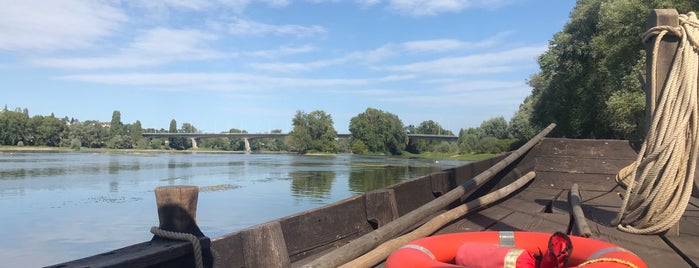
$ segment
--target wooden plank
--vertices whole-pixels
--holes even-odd
[[[431,183],[431,188],[434,195],[438,197],[449,191],[457,186],[455,179],[453,175],[453,171],[443,171],[439,172],[434,172],[428,175]]]
[[[423,178],[407,181],[391,187],[394,191],[395,196],[398,209],[399,216],[404,215],[425,204],[435,199],[435,197],[432,191],[432,186],[429,177],[423,177]]]
[[[583,190],[606,191],[617,186],[615,175],[609,174],[591,174],[569,173],[537,171],[537,177],[532,183],[530,187],[546,189],[570,189],[572,185],[577,183],[582,191]]]
[[[458,232],[483,231],[495,224],[513,212],[510,210],[497,205],[493,207],[487,208],[477,212],[471,213],[447,226],[438,231],[436,234],[442,234]]]
[[[524,231],[547,232],[552,233],[558,231],[564,232],[567,226],[568,220],[568,215],[561,213],[543,213],[543,212],[534,214],[518,212],[514,212],[501,220],[488,229],[490,230],[507,231]]]
[[[396,201],[393,189],[382,189],[380,190],[372,191],[365,194],[366,220],[372,224],[373,229],[376,229],[384,225],[398,217],[398,213]]]
[[[567,157],[554,157],[542,156],[537,159],[535,171],[570,173],[593,174],[616,174],[622,168],[633,162],[633,159],[615,159],[593,158]]]
[[[156,240],[154,241],[144,242],[93,256],[64,263],[48,266],[51,268],[64,268],[103,267],[107,268],[114,267],[127,267],[131,268],[152,267],[159,267],[188,268],[194,266],[194,262],[193,251],[191,243],[183,241],[163,240]],[[210,247],[210,241],[208,237],[199,238],[202,247]]]
[[[548,138],[543,140],[539,147],[539,155],[546,155],[564,157],[600,158],[611,159],[635,159],[637,154],[631,145],[628,140],[600,140],[578,139],[552,138]]]
[[[217,237],[212,240],[212,246],[218,254],[218,262],[217,266],[222,267],[241,268],[246,267],[245,262],[243,250],[242,235],[241,231],[232,233]]]
[[[286,247],[289,253],[289,257],[292,262],[318,251],[322,250],[370,231],[373,229],[366,219],[365,199],[363,195],[359,195],[333,204],[280,219],[279,221],[286,240]]]
[[[286,268],[291,266],[291,265],[280,223],[276,220],[265,224],[256,226],[242,231],[242,244],[246,267],[277,267]]]
[[[658,235],[636,235],[623,232],[607,225],[595,224],[595,227],[590,227],[598,230],[598,234],[597,239],[603,240],[620,246],[631,251],[643,259],[649,267],[688,267],[687,262],[670,247]]]

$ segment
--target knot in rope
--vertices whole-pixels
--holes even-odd
[[[622,230],[630,233],[645,234],[659,233],[668,229],[678,222],[687,207],[692,191],[699,147],[699,117],[697,105],[697,83],[699,67],[699,21],[693,12],[680,16],[680,27],[661,26],[650,29],[642,36],[645,42],[655,36],[651,68],[650,97],[651,122],[649,131],[635,162],[621,170],[617,176],[617,183],[627,187],[621,208],[617,217],[612,223]],[[657,55],[661,39],[667,34],[672,34],[679,37],[678,47],[668,76],[658,96],[653,95],[656,90]]]

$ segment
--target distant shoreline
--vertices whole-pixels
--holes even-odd
[[[241,151],[205,150],[196,149],[194,150],[173,150],[151,149],[115,149],[93,148],[83,148],[76,150],[66,147],[29,146],[0,146],[0,153],[17,152],[57,153],[80,152],[90,153],[137,154],[148,154],[163,153],[177,154],[200,153],[223,154],[244,154],[247,152]],[[450,154],[428,153],[422,154],[405,154],[398,157],[440,160],[455,160],[476,161],[493,157],[498,154]],[[252,152],[255,154],[294,154],[290,152],[280,151],[264,151],[260,152]],[[305,156],[330,156],[339,154],[325,153],[310,153]]]

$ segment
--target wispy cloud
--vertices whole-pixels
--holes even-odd
[[[75,0],[59,0],[53,1],[31,0],[21,1],[1,0],[0,5],[0,50],[25,51],[50,51],[93,47],[100,40],[111,35],[120,28],[127,18],[123,11],[103,1]]]
[[[316,50],[317,48],[313,46],[309,45],[305,45],[301,46],[283,46],[279,48],[275,49],[267,50],[260,50],[242,53],[245,55],[256,57],[269,58],[277,58],[283,56],[299,54],[306,53]]]
[[[130,73],[108,74],[83,74],[69,75],[56,77],[57,79],[86,82],[104,84],[119,85],[142,86],[157,88],[158,87],[175,87],[185,90],[212,89],[223,89],[231,91],[244,90],[291,89],[296,89],[310,87],[353,86],[365,85],[371,81],[371,79],[344,79],[322,78],[315,79],[311,78],[280,77],[256,75],[241,73],[212,73]]]
[[[414,16],[429,16],[449,12],[459,12],[468,8],[498,8],[512,2],[511,0],[388,0],[389,8],[403,14]],[[371,1],[375,3],[379,1]]]
[[[288,73],[305,72],[340,64],[347,62],[347,58],[338,58],[334,59],[321,60],[299,63],[272,62],[268,63],[251,63],[250,66],[254,69],[262,71]]]
[[[442,52],[458,50],[468,50],[491,47],[499,43],[507,36],[511,34],[511,32],[502,32],[486,39],[472,42],[453,39],[443,39],[421,40],[405,42],[401,44],[403,49],[411,53],[423,53]]]
[[[548,47],[543,46],[534,46],[522,47],[499,52],[487,53],[458,57],[445,57],[434,60],[418,62],[401,65],[392,65],[377,68],[389,71],[410,73],[433,74],[455,75],[474,74],[509,72],[532,67],[535,63],[536,57],[545,51]]]
[[[208,47],[208,43],[217,39],[217,36],[197,30],[157,28],[148,31],[138,37],[118,54],[95,57],[68,57],[38,58],[31,60],[32,64],[45,67],[77,69],[122,68],[148,66],[158,65],[176,61],[202,60],[227,57],[226,55]]]
[[[299,37],[307,37],[315,35],[324,34],[327,32],[325,28],[318,25],[306,26],[291,24],[285,24],[281,25],[269,24],[248,20],[238,18],[229,25],[229,33],[234,35],[249,36],[280,35],[289,35]]]

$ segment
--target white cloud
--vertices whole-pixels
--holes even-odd
[[[309,62],[297,63],[272,62],[270,63],[253,63],[249,65],[254,69],[262,71],[276,72],[289,73],[300,72],[304,72],[326,67],[343,63],[346,61],[343,59],[331,59],[327,60],[321,60]]]
[[[122,68],[158,65],[176,61],[191,60],[201,60],[222,58],[227,56],[208,47],[208,43],[217,39],[217,36],[196,30],[188,30],[157,28],[148,31],[138,37],[130,44],[115,55],[95,57],[69,57],[37,58],[30,61],[32,64],[45,67],[83,69],[110,68]]]
[[[411,73],[455,75],[492,73],[509,72],[532,67],[535,63],[536,57],[546,50],[547,46],[532,46],[517,48],[505,51],[472,55],[459,57],[446,57],[434,60],[418,62],[408,64],[387,66],[378,68],[390,71]]]
[[[302,89],[310,87],[320,87],[353,86],[364,85],[370,82],[370,79],[338,79],[326,78],[320,79],[266,76],[246,74],[242,73],[121,73],[117,74],[81,74],[56,77],[57,79],[115,85],[143,86],[154,87],[161,87],[170,89],[177,88],[184,90],[211,89],[234,91],[242,90],[295,89]]]
[[[441,52],[460,50],[466,50],[490,47],[499,44],[503,38],[510,34],[512,32],[502,32],[486,39],[474,42],[470,42],[453,39],[442,39],[420,40],[405,42],[401,44],[403,49],[411,53]]]
[[[459,12],[468,8],[497,8],[503,6],[512,2],[512,0],[389,0],[389,8],[403,14],[414,16],[428,16],[448,12]]]
[[[433,15],[444,12],[457,12],[462,10],[469,6],[470,0],[392,0],[390,6],[393,9],[401,13],[418,16]]]
[[[277,49],[267,50],[261,50],[243,53],[246,55],[265,58],[276,58],[282,56],[298,54],[310,52],[316,50],[316,47],[309,45],[302,46],[283,46]]]
[[[9,0],[0,0],[0,49],[19,51],[50,51],[68,49],[75,49],[92,47],[100,40],[111,35],[120,28],[121,24],[127,20],[127,16],[118,8],[110,5],[103,1],[75,0],[54,0],[50,1],[34,0],[13,1]]]
[[[175,9],[194,10],[199,11],[208,9],[212,7],[215,3],[209,0],[131,0],[131,3],[148,9],[152,9],[161,10],[170,8]],[[243,6],[248,3],[238,3]]]
[[[261,36],[270,34],[275,35],[290,35],[298,37],[306,37],[315,35],[324,34],[327,32],[322,26],[315,25],[309,26],[305,26],[290,24],[281,25],[267,24],[249,20],[237,19],[229,25],[229,33],[236,35],[244,35]]]

